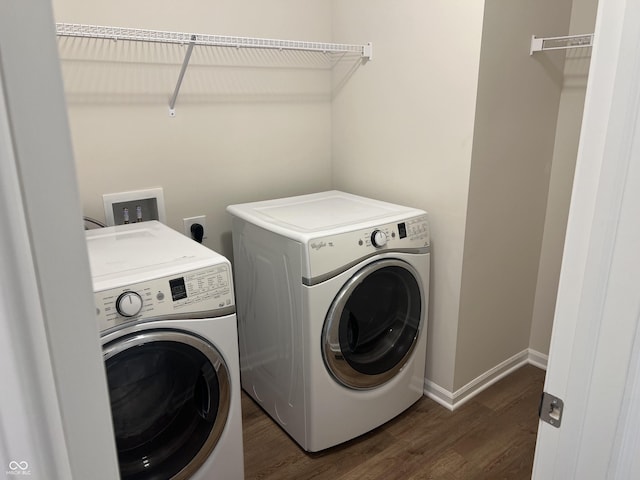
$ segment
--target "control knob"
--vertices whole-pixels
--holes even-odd
[[[141,310],[143,305],[143,301],[140,295],[133,291],[126,291],[119,296],[116,301],[116,309],[118,313],[125,317],[132,317],[138,314]]]
[[[387,242],[387,235],[382,231],[377,229],[372,232],[371,237],[371,242],[373,246],[379,248],[385,246]]]

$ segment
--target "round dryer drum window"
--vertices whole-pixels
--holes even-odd
[[[337,381],[345,386],[356,389],[368,389],[376,387],[390,380],[407,361],[416,344],[421,322],[424,301],[417,271],[407,263],[393,258],[374,262],[360,270],[346,283],[334,300],[327,315],[323,330],[323,355],[326,366]]]
[[[150,330],[145,332],[129,334],[104,346],[104,355],[121,480],[133,480],[188,479],[204,463],[219,439],[228,417],[230,399],[229,372],[221,355],[212,345],[198,337],[184,332],[168,330]]]

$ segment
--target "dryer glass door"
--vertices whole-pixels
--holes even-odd
[[[326,318],[323,331],[323,355],[326,366],[337,381],[345,386],[356,389],[367,389],[376,387],[390,380],[409,359],[417,341],[423,315],[424,296],[419,280],[418,272],[408,263],[394,259],[384,259],[372,263],[357,272],[344,286],[334,300]]]
[[[228,417],[230,397],[228,370],[221,355],[213,346],[199,338],[184,332],[168,330],[151,330],[141,333],[134,333],[115,340],[104,347],[104,354],[121,478],[127,480],[185,479],[190,477],[204,462],[217,443]]]

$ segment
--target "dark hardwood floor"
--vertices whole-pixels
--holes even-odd
[[[425,396],[404,413],[381,427],[354,440],[322,452],[310,454],[305,452],[272,421],[246,394],[242,394],[245,469],[245,480],[261,479],[284,480],[329,480],[407,480],[430,479],[461,480],[474,479],[508,480],[529,479],[531,475],[538,422],[537,411],[542,390],[545,372],[533,366],[524,366],[475,397],[452,413]]]

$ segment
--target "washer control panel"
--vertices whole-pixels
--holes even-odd
[[[231,272],[229,264],[221,264],[180,274],[151,280],[137,284],[94,293],[97,315],[100,331],[105,331],[126,322],[154,318],[197,318],[214,317],[234,310],[234,296]]]
[[[430,235],[427,215],[420,215],[405,220],[373,226],[370,228],[317,238],[310,241],[308,250],[309,262],[309,278],[329,273],[369,256],[387,251],[426,252],[430,246]]]

